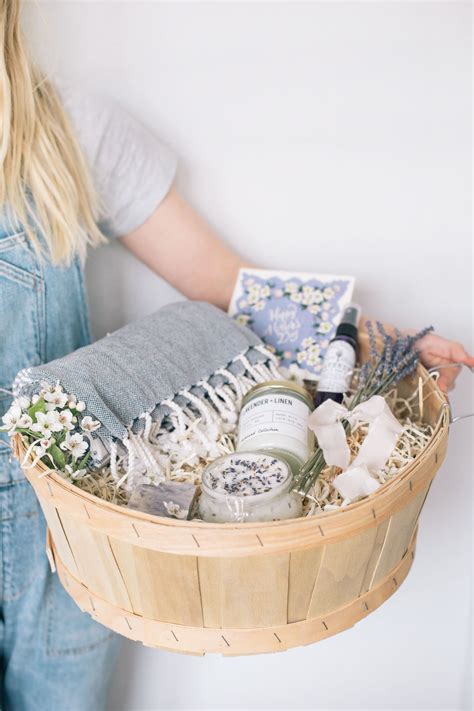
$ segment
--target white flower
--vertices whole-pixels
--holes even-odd
[[[263,310],[265,306],[265,303],[262,299],[255,304],[254,309],[257,311]]]
[[[292,282],[285,284],[285,288],[286,292],[291,293],[289,294],[296,292],[298,288],[297,284]]]
[[[331,303],[328,301],[327,301],[323,303],[322,308],[323,310],[327,311],[331,309]]]
[[[324,301],[324,298],[322,293],[320,289],[315,289],[313,295],[312,302],[316,304],[319,304]]]
[[[236,318],[238,324],[246,326],[249,320],[249,315],[242,314],[238,314]]]
[[[306,359],[306,353],[305,351],[301,351],[296,354],[296,359],[298,363],[303,363]]]
[[[307,364],[310,366],[315,366],[319,361],[319,356],[316,354],[310,354],[307,359]]]
[[[247,278],[244,285],[248,287],[253,285],[254,283],[254,279],[252,278]]]
[[[60,386],[56,385],[53,390],[44,394],[44,399],[46,403],[46,410],[52,410],[58,408],[64,408],[68,400],[68,395],[65,394]]]
[[[33,448],[34,453],[40,458],[46,453],[52,442],[52,438],[42,438],[38,442]]]
[[[87,474],[87,469],[79,469],[74,471],[73,467],[70,465],[66,464],[65,467],[65,471],[73,480],[81,478],[86,474]]]
[[[27,414],[23,413],[18,422],[17,427],[20,429],[26,429],[30,428],[33,422],[32,418]]]
[[[71,410],[65,409],[58,412],[58,420],[62,425],[64,429],[71,430],[75,428],[73,423],[75,419]]]
[[[239,308],[246,308],[247,304],[246,300],[244,299],[240,301],[239,302]]]
[[[70,395],[68,398],[67,404],[68,408],[75,408],[77,404],[77,400],[75,396],[74,395]]]
[[[185,519],[187,516],[187,510],[183,509],[177,504],[171,501],[166,503],[164,500],[163,504],[169,515],[175,517],[179,519]]]
[[[320,347],[317,343],[313,343],[308,349],[309,356],[310,355],[315,356],[319,356],[320,352]]]
[[[314,314],[312,315],[319,313],[320,309],[320,306],[316,304],[312,304],[308,306],[308,309],[309,313]]]
[[[38,402],[40,398],[39,394],[34,394],[32,397],[32,403],[33,405],[37,403]]]
[[[70,451],[74,459],[81,457],[85,454],[88,448],[88,443],[84,439],[83,435],[78,433],[71,435],[68,433],[65,440],[60,444],[60,448],[64,451]]]
[[[77,411],[82,412],[85,410],[86,406],[84,402],[82,401],[78,401],[75,407],[75,408]]]
[[[39,433],[47,437],[53,432],[59,432],[63,430],[63,426],[59,420],[58,411],[52,410],[46,413],[38,412],[36,414],[36,423],[31,425],[31,430]]]
[[[291,300],[296,303],[301,303],[302,301],[302,294],[298,292],[296,293],[292,293],[290,297]]]
[[[323,292],[326,299],[328,299],[332,298],[335,294],[334,289],[331,287],[326,287]]]
[[[87,432],[92,432],[98,429],[101,425],[99,421],[93,419],[89,416],[85,416],[82,420],[80,424],[81,429]]]
[[[304,349],[311,347],[314,343],[314,341],[312,337],[308,337],[304,338],[301,345]]]
[[[17,400],[17,402],[23,410],[26,410],[30,407],[31,403],[29,398],[25,396],[20,396]]]
[[[271,290],[269,286],[267,285],[265,285],[261,290],[260,294],[261,298],[266,298],[270,296],[271,292]]]
[[[332,327],[331,323],[326,321],[324,322],[323,322],[319,325],[318,330],[321,333],[327,333],[331,331]]]
[[[15,401],[8,410],[2,418],[6,429],[8,429],[9,434],[13,432],[19,425],[20,420],[23,415],[22,410],[19,404]]]

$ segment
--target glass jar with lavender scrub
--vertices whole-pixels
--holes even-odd
[[[219,458],[206,467],[202,476],[202,490],[198,505],[198,515],[206,522],[222,523],[229,522],[254,522],[273,521],[299,517],[302,515],[302,497],[292,490],[293,476],[287,463],[268,454],[253,452],[235,453]]]
[[[313,446],[313,435],[308,426],[308,419],[313,407],[311,396],[303,387],[291,381],[266,381],[252,388],[244,397],[239,418],[238,435],[236,451],[260,451],[269,453],[288,462],[295,476],[299,470],[308,457]]]

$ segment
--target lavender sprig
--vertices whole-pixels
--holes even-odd
[[[377,330],[380,337],[381,350],[377,350],[377,341],[371,321],[367,321],[366,326],[369,339],[369,359],[361,368],[358,386],[348,406],[349,411],[354,409],[360,402],[364,402],[374,395],[384,395],[399,382],[410,375],[416,368],[419,361],[419,353],[414,347],[417,342],[433,330],[432,326],[423,329],[412,336],[404,336],[397,328],[393,337],[388,334],[381,323],[377,322]],[[320,474],[326,466],[322,450],[319,447],[302,467],[296,479],[296,489],[303,494],[307,494]],[[350,423],[343,419],[342,424],[348,434],[350,431]]]

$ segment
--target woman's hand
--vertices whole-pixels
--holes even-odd
[[[462,344],[447,339],[434,333],[430,333],[422,338],[415,344],[420,353],[420,361],[428,368],[432,368],[438,365],[445,365],[451,363],[462,363],[474,369],[474,358],[468,354]],[[460,366],[440,368],[438,383],[440,387],[443,391],[447,392],[453,389],[455,381],[461,370]]]

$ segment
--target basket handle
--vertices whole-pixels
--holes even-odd
[[[427,371],[430,376],[436,381],[439,376],[439,370],[445,368],[450,367],[463,366],[467,368],[471,373],[474,373],[474,369],[466,364],[461,362],[452,362],[454,363],[440,364],[431,368]],[[473,412],[460,415],[453,417],[449,405],[446,406],[449,408],[449,424],[453,424],[461,420],[469,418],[474,417],[474,413]]]

